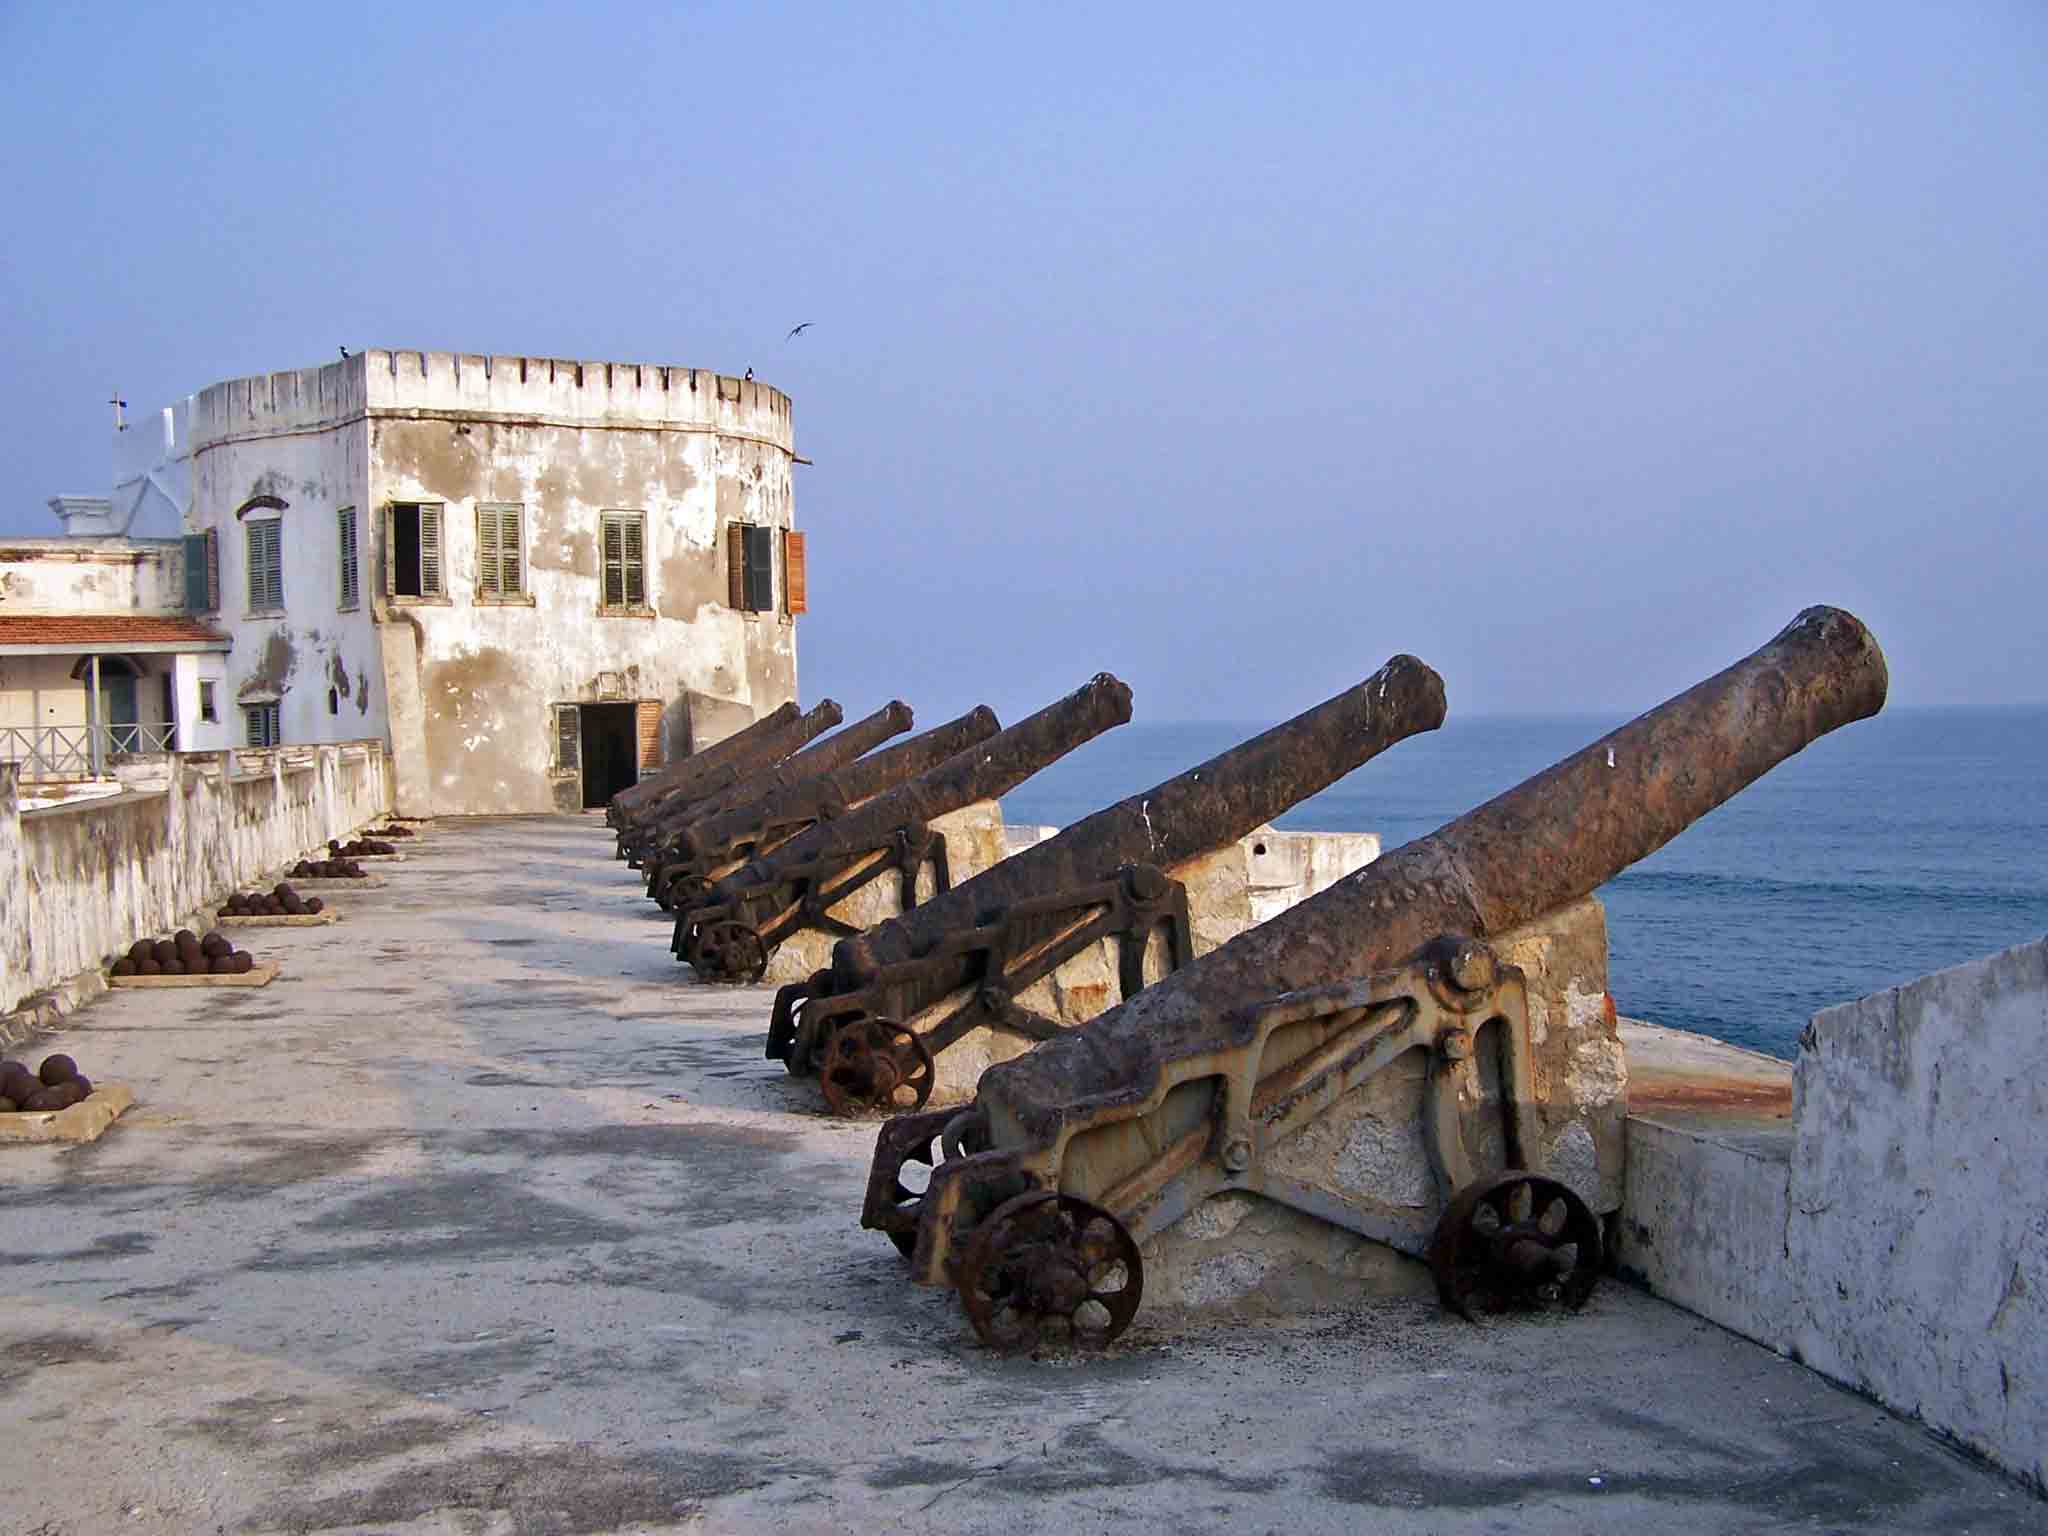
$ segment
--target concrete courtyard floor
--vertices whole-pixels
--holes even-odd
[[[90,1075],[133,1083],[140,1103],[96,1144],[0,1148],[0,1531],[597,1533],[615,1531],[1430,1531],[2042,1531],[2048,1504],[1863,1399],[1647,1295],[1608,1283],[1579,1318],[1472,1328],[1419,1301],[1375,1302],[1292,1319],[1196,1326],[1145,1314],[1107,1357],[1061,1362],[1004,1361],[982,1353],[950,1293],[909,1288],[893,1247],[856,1224],[874,1126],[832,1123],[760,1053],[770,994],[699,987],[667,954],[667,933],[595,816],[441,825],[371,890],[329,894],[345,918],[330,928],[240,930],[238,940],[285,969],[269,988],[117,991],[17,1056],[68,1050]]]

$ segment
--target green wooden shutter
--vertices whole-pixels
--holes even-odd
[[[603,606],[620,608],[625,602],[622,519],[608,514],[602,519]]]
[[[344,609],[356,607],[360,599],[360,577],[356,511],[353,507],[340,509],[337,514],[340,564],[341,564],[339,606]]]
[[[523,590],[523,509],[516,507],[500,508],[499,517],[498,549],[501,593],[506,596],[519,596]]]
[[[189,612],[200,613],[212,611],[208,563],[211,541],[209,532],[184,536],[182,541],[184,557],[184,584],[185,606]]]
[[[499,523],[497,511],[493,508],[479,508],[477,516],[478,555],[478,591],[480,595],[493,596],[502,595],[499,553]]]
[[[644,558],[644,515],[632,515],[624,524],[624,557],[626,606],[633,608],[645,607]]]
[[[559,705],[555,707],[556,765],[559,771],[567,772],[580,770],[580,708],[575,705]]]

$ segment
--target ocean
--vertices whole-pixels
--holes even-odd
[[[1821,739],[1600,890],[1609,921],[1611,986],[1621,1013],[1789,1058],[1813,1012],[2048,933],[2048,708],[1892,710]],[[1453,718],[1439,731],[1404,742],[1277,820],[1282,829],[1377,832],[1386,851],[1427,833],[1625,722],[1624,716]],[[1132,723],[1098,738],[1003,797],[1006,821],[1065,825],[1222,752],[1266,726]]]

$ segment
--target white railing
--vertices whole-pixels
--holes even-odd
[[[0,762],[19,763],[22,781],[88,779],[102,776],[110,762],[142,755],[166,753],[175,750],[176,728],[172,722],[94,726],[0,727]]]

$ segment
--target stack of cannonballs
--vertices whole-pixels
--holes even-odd
[[[400,824],[394,824],[375,830],[378,837],[394,837],[411,838],[417,835],[413,828]]]
[[[334,840],[330,840],[328,846],[331,857],[350,858],[366,855],[388,855],[397,852],[392,844],[364,838],[354,840],[345,846]]]
[[[320,897],[303,898],[287,883],[280,883],[269,893],[237,893],[229,897],[220,910],[220,915],[246,917],[318,914],[324,910],[324,903]]]
[[[171,940],[139,941],[111,968],[114,976],[195,975],[247,974],[254,968],[253,957],[245,951],[239,951],[220,933],[212,930],[202,938],[187,930],[180,930]]]
[[[81,1101],[92,1094],[93,1085],[77,1068],[72,1058],[63,1054],[53,1054],[45,1058],[36,1072],[32,1074],[23,1062],[12,1060],[0,1061],[0,1112],[60,1110]]]
[[[290,875],[302,878],[363,878],[365,873],[360,865],[351,859],[331,858],[326,860],[317,861],[301,860],[288,871]]]

